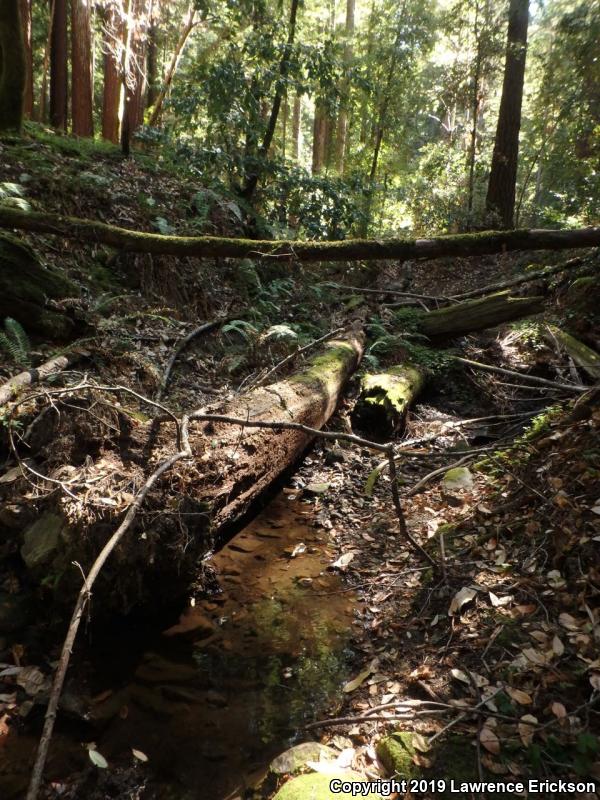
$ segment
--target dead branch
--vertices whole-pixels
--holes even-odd
[[[83,354],[79,352],[73,352],[62,355],[56,356],[46,362],[39,367],[30,369],[22,372],[11,378],[0,387],[0,407],[6,404],[17,394],[20,389],[41,381],[50,376],[62,372],[77,361]]]
[[[190,343],[194,339],[204,333],[208,333],[229,320],[229,316],[207,322],[195,328],[184,337],[180,341],[175,347],[169,359],[159,388],[156,394],[156,401],[160,401],[166,392],[174,365],[177,359]]]
[[[471,367],[475,369],[504,375],[537,385],[553,388],[553,389],[579,393],[587,392],[589,388],[581,385],[556,382],[501,367],[486,364],[457,356],[453,356],[454,360]]]
[[[137,494],[120,525],[99,554],[85,577],[76,602],[53,681],[49,702],[45,716],[43,730],[38,747],[27,793],[26,800],[37,800],[56,718],[58,705],[77,632],[85,609],[91,596],[92,588],[105,562],[131,526],[139,509],[150,491],[159,478],[180,460],[192,457],[188,436],[188,418],[184,416],[181,422],[182,449],[161,462],[148,478]]]

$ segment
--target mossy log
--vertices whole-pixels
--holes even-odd
[[[546,340],[551,344],[558,343],[568,354],[573,360],[577,366],[581,367],[587,375],[596,381],[600,381],[600,354],[577,339],[570,334],[555,326],[547,326],[545,333]]]
[[[22,558],[31,564],[31,577],[52,588],[52,599],[58,606],[71,605],[80,584],[80,571],[70,566],[76,561],[86,571],[122,519],[131,501],[131,486],[139,486],[164,458],[178,449],[173,421],[141,420],[139,412],[114,403],[114,395],[92,392],[62,406],[59,398],[53,398],[61,414],[52,414],[30,434],[28,456],[35,459],[37,473],[59,479],[68,475],[69,492],[60,498],[54,492],[36,506],[29,501],[30,482],[18,473],[12,482],[0,482],[0,510],[3,499],[10,500],[0,512],[0,535],[5,541],[18,536]],[[181,461],[154,485],[131,529],[106,564],[94,588],[94,617],[105,612],[126,611],[136,606],[159,607],[185,596],[191,581],[198,581],[198,562],[214,545],[214,540],[243,515],[284,470],[292,466],[310,442],[309,434],[295,430],[242,429],[235,425],[211,422],[191,422],[189,439],[193,458]],[[342,339],[328,343],[300,372],[269,386],[257,388],[228,403],[207,407],[202,411],[251,420],[296,422],[320,429],[333,414],[346,381],[358,365],[362,352],[362,336],[354,331]]]
[[[275,258],[294,261],[319,261],[431,259],[448,256],[472,256],[522,250],[559,250],[600,245],[600,227],[586,229],[490,231],[469,234],[451,235],[422,239],[401,239],[395,238],[374,240],[352,239],[341,241],[302,241],[258,240],[205,236],[173,236],[132,230],[84,219],[37,212],[25,212],[11,208],[0,208],[0,227],[43,233],[96,244],[101,243],[126,252],[140,252],[184,257]]]
[[[494,327],[504,323],[539,313],[543,310],[543,297],[511,297],[509,292],[502,292],[487,297],[468,301],[419,315],[418,324],[419,330],[430,338],[448,337],[457,336]]]
[[[361,429],[374,435],[390,438],[401,430],[404,424],[408,410],[422,389],[425,381],[424,370],[412,364],[406,363],[391,367],[384,372],[364,375],[361,380],[361,391],[353,412],[354,421]]]
[[[47,307],[47,300],[56,300],[74,295],[75,288],[64,278],[51,270],[43,267],[33,250],[27,245],[12,236],[0,235],[0,321],[5,317],[9,316],[17,320],[24,328],[26,332],[49,338],[62,340],[68,338],[74,327],[73,320]]]

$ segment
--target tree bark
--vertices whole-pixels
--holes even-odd
[[[72,95],[72,131],[74,135],[84,137],[92,137],[94,132],[93,125],[92,66],[91,15],[91,6],[87,0],[71,0],[71,59],[72,77],[71,81]]]
[[[341,83],[340,89],[341,103],[337,122],[336,145],[336,167],[339,174],[343,176],[344,170],[347,145],[349,113],[350,74],[353,58],[353,40],[355,28],[355,0],[346,0],[346,13],[344,59],[344,69],[345,73]]]
[[[22,125],[24,96],[26,81],[26,59],[23,38],[23,32],[20,15],[19,0],[3,0],[0,4],[0,131],[20,131]]]
[[[25,51],[26,71],[26,75],[24,95],[24,113],[27,117],[31,118],[33,114],[33,83],[32,40],[32,17],[31,0],[20,0],[21,21],[23,32],[23,40]]]
[[[312,175],[320,174],[325,164],[326,140],[326,128],[327,124],[326,113],[323,103],[319,98],[315,103],[315,108],[313,122],[313,137],[312,160]]]
[[[102,138],[116,144],[119,140],[119,111],[121,96],[121,66],[124,29],[123,10],[120,2],[115,1],[106,5],[103,23],[104,34],[103,41],[103,95],[102,118]]]
[[[448,256],[474,256],[521,250],[555,250],[600,247],[600,227],[583,229],[492,231],[473,234],[449,235],[426,239],[351,239],[340,241],[311,241],[259,240],[204,236],[169,236],[132,230],[79,218],[36,212],[27,212],[7,207],[0,207],[0,228],[10,228],[49,234],[90,243],[101,243],[126,252],[139,252],[190,257],[275,258],[291,261],[319,261],[432,259]]]
[[[297,163],[300,155],[300,143],[301,121],[301,99],[300,95],[295,95],[294,100],[292,116],[292,157]]]
[[[195,6],[191,4],[188,10],[183,28],[174,51],[161,88],[148,123],[151,126],[156,126],[160,120],[165,99],[176,73],[179,62],[189,36],[195,25]]]
[[[50,123],[55,129],[67,130],[68,108],[68,65],[67,0],[53,0],[53,10],[51,23],[50,44]],[[42,98],[45,102],[45,88],[44,86]],[[40,117],[44,119],[44,113],[42,108]]]
[[[388,368],[385,372],[374,374],[365,374],[361,380],[361,390],[353,414],[354,421],[362,431],[388,439],[399,433],[404,425],[409,408],[423,388],[425,380],[424,370],[408,362]]]
[[[287,76],[289,71],[291,53],[295,38],[296,22],[299,0],[291,0],[287,42],[282,55],[279,67],[279,74],[276,86],[273,104],[262,143],[259,152],[259,159],[266,159],[275,133],[280,109],[285,90]],[[246,201],[250,201],[258,184],[260,176],[260,170],[256,169],[250,174],[240,194]]]
[[[152,108],[155,104],[159,95],[158,76],[159,23],[158,16],[156,12],[156,0],[151,0],[150,21],[149,19],[147,52],[146,67],[147,83],[146,108]]]
[[[544,337],[550,344],[558,343],[568,354],[573,360],[577,366],[581,367],[587,375],[595,381],[600,381],[600,356],[597,352],[580,341],[567,332],[560,329],[558,327],[549,325],[546,329]]]
[[[519,138],[527,44],[528,18],[529,0],[510,0],[506,56],[501,100],[486,202],[486,209],[491,218],[498,218],[505,229],[513,226],[515,204]]]
[[[418,326],[420,331],[431,338],[458,336],[477,331],[488,329],[504,323],[539,313],[543,310],[543,297],[511,297],[507,291],[479,299],[469,301],[420,315]]]

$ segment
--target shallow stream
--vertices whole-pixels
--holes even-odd
[[[328,547],[327,532],[311,525],[315,508],[281,493],[210,560],[223,591],[189,606],[175,625],[149,636],[142,649],[137,645],[133,659],[123,640],[93,659],[91,681],[96,697],[91,706],[96,746],[111,766],[137,763],[158,797],[182,800],[220,800],[237,795],[261,778],[271,758],[291,743],[304,724],[332,706],[348,673],[351,654],[349,648],[356,598],[345,589],[339,577],[327,569],[335,555]],[[0,760],[0,797],[22,797],[35,738],[11,733],[4,739]],[[90,762],[82,742],[89,741],[90,729],[62,724],[57,730],[47,776],[59,781]],[[148,756],[147,764],[133,758],[132,748]]]

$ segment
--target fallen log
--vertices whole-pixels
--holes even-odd
[[[573,270],[585,263],[584,257],[577,257],[565,262],[554,265],[526,274],[521,274],[515,277],[459,294],[453,295],[450,299],[460,301],[479,297],[534,281],[543,280],[556,274],[563,271]]]
[[[334,411],[346,381],[358,364],[362,354],[362,334],[353,331],[336,341],[331,341],[298,372],[271,385],[255,389],[227,403],[211,405],[189,416],[195,420],[188,434],[193,458],[183,460],[153,487],[127,541],[120,544],[97,582],[95,616],[126,611],[139,604],[151,609],[172,602],[186,592],[190,579],[197,577],[198,561],[213,547],[215,536],[241,517],[282,472],[294,464],[314,436],[299,426],[321,429]],[[134,393],[122,387],[89,386],[47,392],[59,413],[53,414],[38,437],[34,452],[36,471],[23,464],[24,477],[14,480],[9,489],[0,483],[0,503],[9,490],[12,505],[25,506],[32,481],[55,490],[27,516],[25,530],[17,532],[24,544],[20,552],[32,578],[52,586],[52,599],[59,605],[70,601],[81,574],[71,566],[74,561],[86,572],[106,543],[108,532],[117,526],[129,502],[131,487],[143,484],[148,473],[180,447],[172,418],[143,419],[137,411],[129,413],[124,399]],[[269,424],[274,428],[241,428],[228,422],[201,421],[202,413]],[[276,424],[283,420],[300,425],[295,429],[283,429]],[[123,402],[112,402],[115,395]]]
[[[206,236],[174,236],[131,230],[95,221],[39,212],[27,212],[7,207],[0,209],[0,227],[17,229],[110,246],[125,252],[137,252],[184,257],[274,258],[299,261],[319,261],[432,259],[447,256],[471,256],[521,250],[556,250],[600,246],[600,227],[581,229],[492,231],[418,239],[396,238],[375,240],[355,239],[340,241],[312,241],[256,240]]]
[[[422,389],[425,381],[424,371],[413,364],[405,363],[391,367],[384,372],[374,374],[368,373],[361,378],[361,390],[353,412],[354,423],[362,430],[387,439],[398,433],[403,427],[408,410]]]
[[[543,297],[511,297],[507,291],[487,297],[473,300],[420,314],[417,323],[419,330],[430,338],[458,336],[494,327],[503,323],[539,313],[543,310]]]
[[[22,372],[11,378],[0,386],[0,408],[14,398],[20,390],[35,383],[39,382],[52,375],[62,372],[78,360],[83,355],[79,352],[73,352],[56,356],[43,364],[39,367],[30,369]]]
[[[556,343],[565,350],[575,363],[585,371],[589,377],[596,381],[600,381],[600,356],[597,352],[580,341],[568,333],[553,325],[547,325],[544,335],[544,338],[552,344]]]

